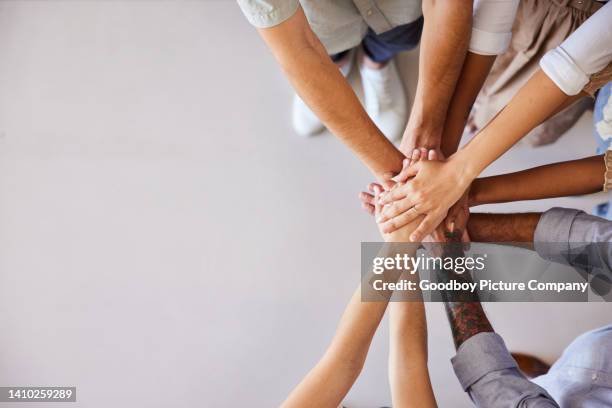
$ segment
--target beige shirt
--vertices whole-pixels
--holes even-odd
[[[330,54],[335,54],[355,47],[361,42],[369,27],[378,34],[415,21],[422,15],[421,0],[251,0],[237,0],[244,14],[253,25],[260,28],[272,27],[281,23],[294,14],[300,3],[312,28]],[[470,42],[470,51],[478,54],[489,55],[497,55],[503,53],[508,48],[511,37],[511,30],[519,0],[475,0],[472,32]]]
[[[356,47],[364,37],[369,27],[379,34],[416,20],[421,16],[421,0],[306,0],[301,2],[302,7],[312,29],[317,35],[329,54],[335,54]],[[239,5],[250,23],[259,28],[271,27],[281,23],[293,15],[301,3],[297,0],[238,0]]]

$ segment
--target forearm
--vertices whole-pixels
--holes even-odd
[[[465,291],[458,291],[451,290],[447,291],[442,291],[446,312],[456,348],[459,348],[465,341],[479,333],[484,332],[492,332],[494,331],[480,303],[476,293]],[[471,283],[472,279],[468,272],[464,273],[455,273],[454,271],[442,270],[437,270],[436,274],[438,281],[443,282],[457,281]],[[443,257],[463,257],[464,253],[459,238],[452,238],[452,241],[442,244],[444,250]]]
[[[470,52],[468,52],[454,93],[448,109],[441,141],[441,150],[445,157],[452,155],[458,148],[469,115],[474,102],[484,83],[496,58],[496,55],[481,55]]]
[[[388,301],[372,302],[361,302],[361,291],[359,287],[354,293],[341,319],[335,336],[325,355],[292,392],[282,406],[287,407],[337,407],[348,392],[362,369],[371,341],[387,307]]]
[[[398,173],[402,166],[403,155],[382,134],[368,116],[348,83],[328,56],[324,47],[310,28],[301,8],[284,24],[272,28],[260,29],[261,34],[286,74],[296,91],[331,131],[345,143],[374,174],[379,177],[386,172]]]
[[[539,69],[518,92],[504,109],[473,139],[462,149],[453,156],[460,165],[465,173],[465,177],[473,179],[479,174],[491,163],[498,158],[527,133],[563,107],[578,99],[580,95],[570,97],[561,91],[543,72]]]
[[[603,155],[600,155],[577,160],[551,164],[513,173],[477,179],[472,183],[469,196],[469,206],[475,206],[483,204],[530,200],[587,194],[601,191],[604,182],[605,166]]]
[[[435,398],[432,391],[427,364],[427,328],[424,304],[420,301],[401,301],[392,303],[389,308],[390,343],[389,360],[389,376],[392,398],[392,405],[400,407],[435,407]]]
[[[283,405],[285,407],[337,407],[348,392],[358,376],[363,366],[373,337],[387,308],[392,292],[376,293],[368,293],[369,301],[362,301],[362,296],[364,292],[360,286],[353,294],[342,316],[330,345],[322,358],[317,364],[291,393]],[[405,250],[405,246],[399,247],[393,244],[385,244],[378,255],[382,257],[394,257],[398,249]],[[389,283],[401,278],[401,272],[387,274],[386,279]],[[370,273],[362,279],[362,285],[366,285],[365,291],[371,288],[369,283],[374,275]],[[409,256],[413,256],[417,246],[413,245],[409,251]]]
[[[477,242],[504,242],[533,243],[535,230],[541,217],[541,213],[493,214],[480,213],[470,214],[467,226],[468,232],[472,241]]]
[[[418,84],[414,102],[406,131],[405,138],[413,133],[427,137],[433,134],[439,140],[444,124],[450,101],[454,91],[462,68],[470,37],[472,16],[471,2],[467,2],[451,0],[427,0],[423,2],[424,26],[420,49]],[[427,141],[419,147],[435,148],[431,141]]]

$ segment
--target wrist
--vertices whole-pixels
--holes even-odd
[[[426,111],[419,107],[415,106],[412,111],[405,132],[408,135],[414,135],[415,143],[415,147],[439,148],[441,144],[444,120],[443,116],[436,112]]]
[[[468,207],[474,207],[483,204],[481,200],[481,194],[482,186],[481,179],[476,178],[471,184],[469,189],[467,198],[468,202]]]
[[[458,180],[459,185],[465,190],[469,187],[476,178],[479,172],[473,164],[473,162],[467,154],[462,150],[452,155],[448,160],[448,162],[452,162],[457,172]]]

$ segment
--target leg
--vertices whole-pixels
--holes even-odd
[[[360,69],[363,85],[365,108],[371,118],[380,130],[392,141],[399,140],[403,133],[408,114],[408,108],[404,89],[396,67],[392,60],[395,55],[402,51],[406,51],[415,48],[419,42],[423,25],[423,19],[421,18],[414,22],[400,26],[381,34],[377,34],[370,28],[362,42],[363,54],[360,60]]]
[[[414,49],[419,43],[423,27],[423,16],[417,20],[411,23],[400,26],[386,32],[377,35],[372,29],[369,29],[362,43],[367,63],[373,68],[384,65],[400,52]]]

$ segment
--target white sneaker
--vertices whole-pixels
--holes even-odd
[[[312,136],[321,132],[326,128],[315,114],[301,98],[296,93],[293,100],[292,119],[293,127],[297,133],[303,136]],[[353,65],[354,55],[354,50],[351,50],[347,56],[348,60],[343,66],[339,67],[340,71],[345,78],[349,75]]]
[[[386,137],[393,142],[401,140],[407,120],[408,112],[405,92],[396,67],[394,61],[390,60],[382,69],[375,69],[369,68],[360,63],[360,70],[363,86],[365,108],[371,119]]]

